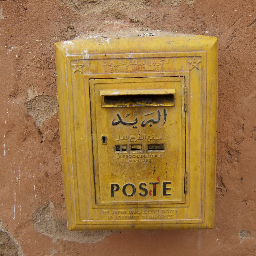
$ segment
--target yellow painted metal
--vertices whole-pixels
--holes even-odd
[[[185,113],[183,110],[183,83],[182,78],[172,77],[163,77],[159,78],[128,78],[106,79],[90,79],[91,110],[92,126],[93,155],[96,160],[94,166],[96,190],[96,199],[97,205],[122,205],[143,203],[143,206],[150,205],[164,205],[172,203],[185,203],[184,184],[185,156]],[[135,99],[135,107],[129,107],[132,103],[128,101],[127,105],[120,105],[123,107],[103,108],[101,104],[101,93],[104,88],[109,89],[120,90],[122,94],[125,88],[132,89],[133,95],[127,93],[128,97],[124,99],[117,96],[111,96],[118,98],[114,102],[119,106],[121,101]],[[173,91],[176,90],[175,107],[167,106],[163,103],[163,106],[149,105],[154,101],[154,97],[165,102],[168,88]],[[156,92],[156,94],[149,95],[144,88],[150,89],[151,93]],[[167,186],[172,189],[166,190]],[[159,96],[164,96],[163,100]],[[103,143],[106,139],[108,143]]]
[[[178,35],[171,36],[112,38],[92,38],[56,43],[56,58],[60,129],[67,215],[69,230],[108,229],[145,229],[212,228],[214,224],[216,149],[217,95],[217,39],[213,37]]]

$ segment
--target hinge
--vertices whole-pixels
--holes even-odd
[[[184,194],[187,194],[187,172],[185,172],[184,175]]]
[[[184,90],[184,110],[186,113],[187,109],[187,88],[185,85]]]

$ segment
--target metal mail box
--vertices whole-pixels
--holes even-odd
[[[173,35],[169,36],[147,37],[107,38],[101,37],[62,42],[56,44],[56,59],[60,129],[68,226],[70,230],[107,229],[150,229],[211,228],[214,224],[217,101],[217,39],[213,37]]]

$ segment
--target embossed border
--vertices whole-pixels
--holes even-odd
[[[109,73],[107,74],[103,72],[90,74],[89,72],[85,72],[80,68],[86,68],[90,71],[89,66],[89,61],[92,60],[101,62],[107,57],[104,55],[96,55],[90,56],[90,59],[80,59],[79,60],[80,56],[69,56],[71,68],[73,63],[73,69],[74,67],[72,78],[74,75],[79,76],[83,76],[84,86],[87,87],[86,83],[91,79],[123,77],[127,78],[140,77],[146,77],[151,75],[168,76],[179,76],[185,78],[185,83],[189,91],[189,83],[191,74],[190,74],[193,69],[198,69],[202,70],[201,78],[203,82],[202,85],[202,95],[206,95],[203,89],[205,84],[206,70],[202,66],[206,61],[206,52],[194,52],[193,54],[189,53],[159,53],[137,54],[133,54],[133,57],[139,59],[148,58],[186,58],[187,65],[185,66],[185,70],[174,71],[172,72],[167,72],[163,71],[142,73],[143,72],[131,73]],[[91,193],[91,201],[93,204],[91,205],[92,209],[103,209],[107,207],[112,209],[112,207],[117,208],[117,205],[104,204],[100,204],[96,205],[94,202],[95,194]],[[187,194],[185,204],[173,204],[173,208],[189,208],[191,203],[190,198],[190,193]],[[106,59],[110,60],[117,60],[124,59],[131,56],[128,54],[115,54],[115,58],[111,57]],[[202,204],[200,204],[201,212],[197,220],[191,220],[191,223],[202,223],[203,209]],[[164,221],[186,223],[190,222],[189,218],[178,220],[177,219],[167,220],[160,220]],[[159,203],[148,202],[148,207],[159,208]],[[201,166],[201,173],[202,181],[204,174],[203,169]],[[203,189],[201,186],[201,195],[202,203],[204,200],[202,193]],[[137,204],[131,202],[127,207],[131,207],[131,205],[137,206]],[[78,205],[84,204],[78,199]],[[86,220],[80,219],[81,225]],[[72,80],[72,92],[74,89],[74,84]],[[80,212],[80,208],[77,208],[76,212]],[[189,165],[187,169],[188,173],[189,178]],[[96,221],[93,217],[90,221]],[[204,134],[202,132],[202,139],[204,138]],[[144,208],[142,206],[137,208]],[[76,69],[78,67],[80,71]],[[75,193],[78,195],[78,191]],[[92,187],[91,185],[91,189],[94,190]],[[75,98],[72,99],[75,101]],[[187,154],[187,158],[189,157]]]

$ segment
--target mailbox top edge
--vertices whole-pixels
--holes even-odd
[[[113,36],[107,37],[100,36],[98,37],[82,38],[69,41],[65,41],[56,43],[55,46],[56,51],[58,51],[62,54],[66,55],[82,55],[86,56],[92,54],[105,54],[128,53],[138,53],[161,52],[179,52],[202,51],[207,51],[214,47],[217,43],[218,39],[215,37],[199,35],[186,35],[179,34],[175,35],[153,36],[138,37],[140,36],[124,37]]]

